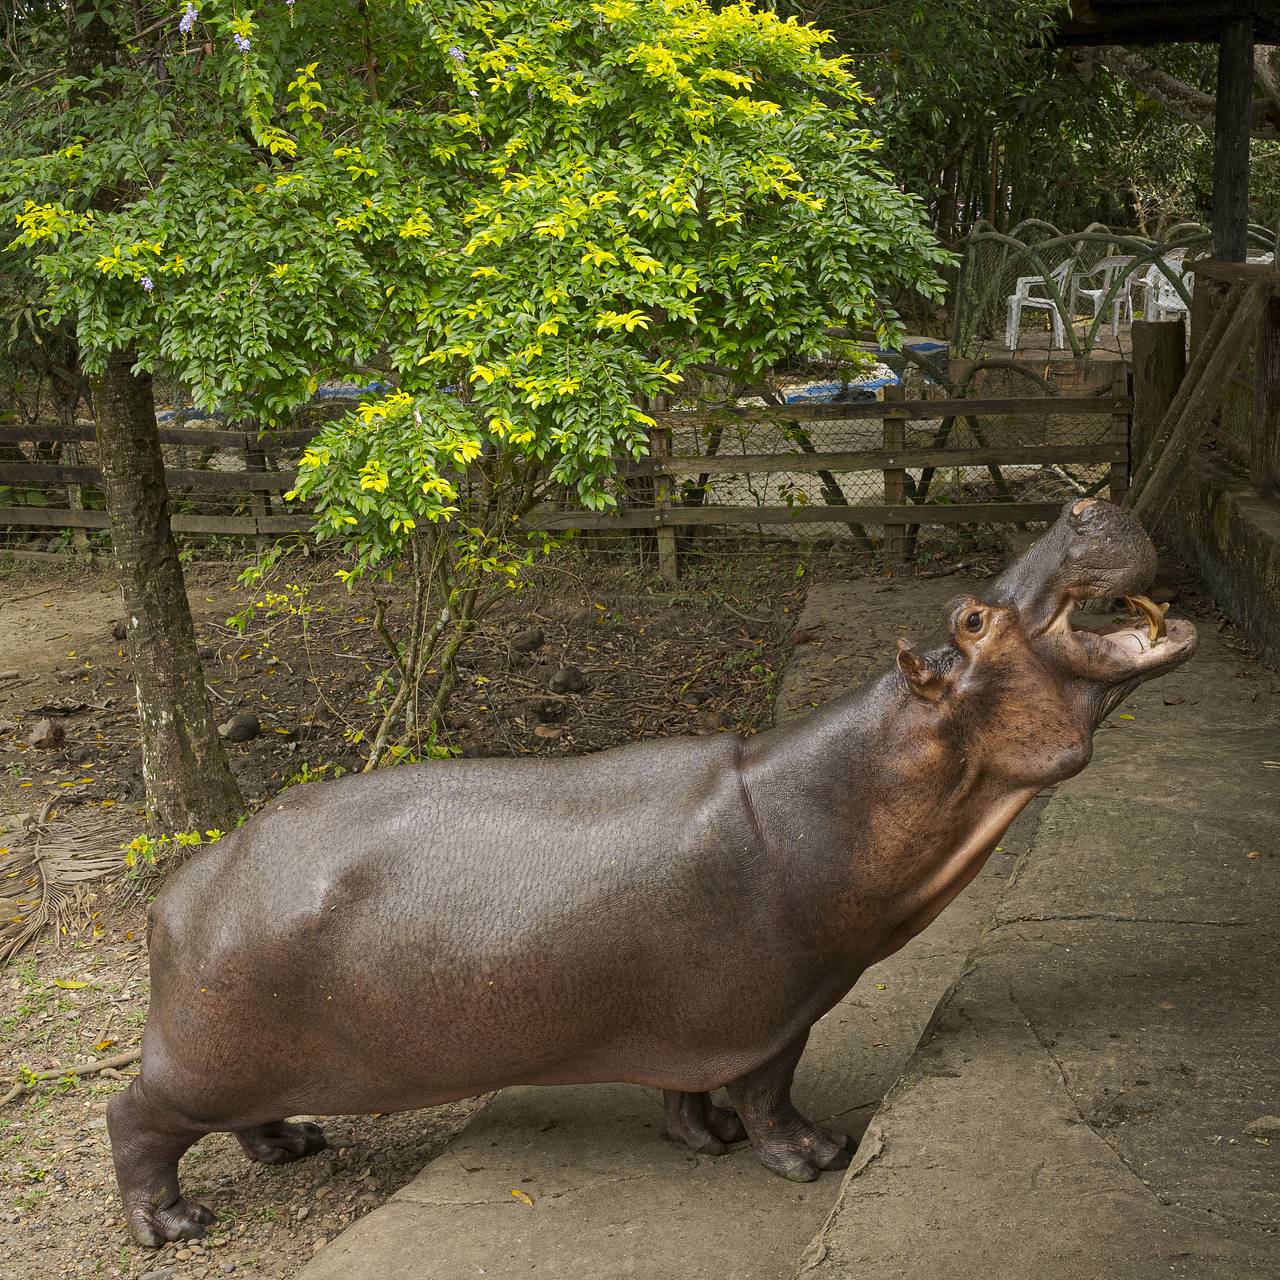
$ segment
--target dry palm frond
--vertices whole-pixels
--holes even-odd
[[[40,814],[0,818],[0,847],[8,846],[8,852],[0,857],[0,966],[49,926],[63,933],[88,913],[92,892],[87,886],[124,866],[120,845],[125,835],[121,817],[95,810],[78,811],[74,821],[65,818],[54,827],[50,825],[51,809],[47,804]]]

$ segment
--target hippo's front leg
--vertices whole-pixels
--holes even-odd
[[[808,1038],[807,1030],[777,1056],[742,1078],[727,1085],[728,1092],[760,1161],[769,1170],[793,1181],[807,1182],[816,1179],[821,1171],[846,1168],[849,1164],[857,1141],[847,1135],[829,1133],[815,1125],[796,1110],[790,1099],[792,1079]]]

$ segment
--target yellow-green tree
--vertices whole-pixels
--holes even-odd
[[[819,30],[743,4],[715,7],[698,0],[539,0],[450,4],[304,0],[252,10],[221,0],[188,5],[136,46],[118,94],[44,119],[39,150],[13,156],[8,187],[23,249],[44,281],[52,313],[73,318],[89,367],[128,346],[142,368],[171,368],[201,403],[272,423],[309,397],[324,377],[379,377],[386,391],[319,434],[302,461],[296,493],[314,502],[317,533],[352,552],[352,577],[409,568],[418,580],[417,603],[389,642],[395,688],[374,756],[407,724],[428,726],[447,696],[450,662],[475,619],[534,552],[518,521],[550,486],[568,486],[587,507],[606,507],[618,457],[644,451],[647,420],[637,403],[707,364],[753,375],[786,355],[819,349],[831,324],[897,334],[886,299],[903,290],[936,291],[941,252],[877,158],[878,143],[859,123],[866,101],[850,68]],[[443,673],[424,715],[417,715],[417,695],[428,666]],[[123,195],[107,211],[91,209],[83,194],[108,184]]]

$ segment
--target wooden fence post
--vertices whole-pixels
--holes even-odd
[[[1253,423],[1251,438],[1250,470],[1253,483],[1261,495],[1270,497],[1280,495],[1280,293],[1273,292],[1259,327],[1255,351],[1255,385]]]
[[[1109,492],[1110,502],[1121,504],[1128,489],[1130,469],[1132,412],[1112,414],[1110,421],[1111,429],[1109,434],[1111,441],[1123,447],[1124,457],[1111,462],[1109,477]],[[1112,396],[1128,398],[1131,394],[1132,378],[1124,362],[1118,362],[1113,376]]]
[[[660,576],[666,581],[675,582],[679,575],[678,555],[675,528],[665,521],[671,506],[671,478],[662,468],[662,461],[671,456],[671,429],[659,423],[650,429],[650,455],[658,465],[654,475],[655,534],[657,545]]]
[[[1182,317],[1168,321],[1134,321],[1132,327],[1132,357],[1134,406],[1131,441],[1131,469],[1135,471],[1144,464],[1158,430],[1186,374],[1186,325]]]
[[[905,560],[906,538],[906,524],[887,522],[884,526],[884,547],[886,560],[891,563],[901,563]],[[883,421],[883,448],[887,451],[902,451],[905,447],[906,416],[904,412],[888,414]],[[887,505],[900,505],[905,502],[906,470],[901,468],[887,468],[883,470],[884,500]],[[884,400],[891,404],[904,402],[906,389],[899,383],[884,387]]]
[[[249,418],[236,424],[245,431],[245,449],[246,471],[264,471],[268,468],[265,452],[258,438],[258,424]],[[268,491],[250,490],[249,505],[256,522],[272,514],[271,498]],[[270,546],[271,538],[265,534],[260,534],[255,540],[255,544],[259,550],[265,550]]]
[[[61,452],[61,460],[64,465],[77,466],[81,463],[79,444],[73,440],[63,444]],[[84,511],[82,486],[78,483],[68,481],[67,488],[69,509],[75,511]],[[73,545],[78,553],[88,552],[88,536],[85,528],[74,528],[72,532]]]

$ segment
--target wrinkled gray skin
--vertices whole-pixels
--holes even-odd
[[[951,611],[946,636],[922,653],[903,647],[886,675],[796,723],[757,735],[657,741],[565,761],[448,761],[295,788],[173,876],[153,906],[150,936],[152,991],[140,1077],[109,1105],[109,1128],[129,1230],[141,1245],[202,1235],[213,1214],[178,1193],[177,1159],[203,1133],[230,1129],[253,1160],[291,1161],[324,1145],[317,1125],[285,1123],[287,1115],[383,1112],[428,1106],[512,1085],[626,1080],[665,1091],[667,1134],[710,1154],[745,1135],[769,1170],[799,1181],[848,1164],[852,1141],[816,1127],[790,1105],[790,1082],[812,1024],[847,993],[862,972],[922,930],[975,875],[1011,821],[1037,791],[1087,764],[1094,728],[1132,687],[1191,656],[1196,634],[1188,622],[1170,622],[1168,637],[1153,645],[1141,624],[1097,635],[1070,627],[1072,599],[1140,592],[1152,575],[1155,556],[1143,532],[1119,510],[1092,500],[1069,506],[1045,538],[995,584],[988,601],[962,600]],[[733,1109],[711,1105],[707,1092],[726,1085]]]

